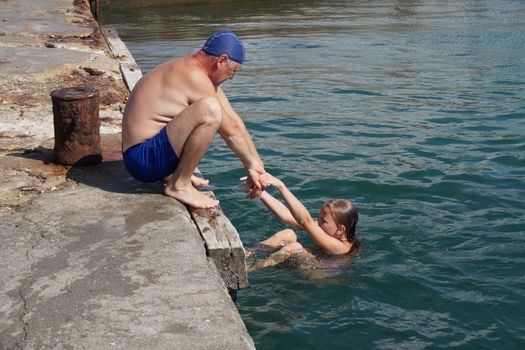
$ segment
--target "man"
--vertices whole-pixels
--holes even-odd
[[[223,30],[210,36],[201,50],[195,54],[161,64],[143,77],[137,84],[130,95],[124,113],[122,128],[123,154],[125,166],[133,177],[144,182],[151,182],[167,179],[165,194],[195,208],[210,208],[216,206],[219,202],[194,189],[192,181],[192,177],[194,170],[207,151],[218,131],[229,147],[239,158],[247,170],[249,182],[255,191],[266,188],[264,165],[242,120],[233,109],[219,85],[226,80],[232,79],[245,60],[245,51],[242,43],[234,32]]]

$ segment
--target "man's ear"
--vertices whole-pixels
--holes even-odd
[[[227,63],[229,58],[228,55],[224,54],[221,54],[218,58],[218,59],[217,63],[220,64],[225,64]]]

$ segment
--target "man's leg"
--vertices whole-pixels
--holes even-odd
[[[194,103],[176,116],[167,124],[166,129],[170,142],[179,158],[179,162],[175,172],[170,177],[165,187],[165,194],[193,207],[200,208],[206,208],[215,207],[218,203],[218,201],[209,197],[195,189],[192,184],[191,179],[194,170],[207,151],[213,141],[222,121],[222,108],[218,101],[212,97],[206,97]]]

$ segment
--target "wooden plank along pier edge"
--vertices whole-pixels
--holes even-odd
[[[212,209],[200,209],[188,208],[195,223],[203,239],[208,257],[212,259],[223,280],[228,291],[235,302],[237,294],[237,290],[247,288],[249,284],[248,280],[245,256],[245,251],[239,236],[238,232],[219,206]],[[120,70],[129,91],[131,92],[138,81],[142,77],[142,73],[129,51],[118,35],[117,31],[113,29],[102,29],[103,33],[115,59],[119,62]],[[215,198],[214,194],[208,186],[200,186],[198,190],[208,192],[207,195]],[[196,169],[195,175],[202,177],[200,171]]]

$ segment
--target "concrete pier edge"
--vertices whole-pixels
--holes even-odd
[[[220,206],[212,209],[203,210],[188,208],[195,223],[204,241],[208,257],[212,258],[233,300],[236,301],[237,291],[249,287],[247,268],[245,260],[245,251],[239,234]],[[116,29],[102,29],[104,36],[113,55],[120,65],[120,71],[127,86],[130,92],[142,76],[142,72],[124,43],[120,38]],[[199,190],[207,192],[209,196],[215,198],[215,195],[209,186],[200,186]],[[196,169],[195,175],[203,177],[199,169]]]
[[[0,219],[2,223],[0,251],[3,262],[0,266],[0,349],[255,349],[254,344],[225,286],[224,277],[231,273],[232,266],[219,264],[201,238],[201,230],[195,224],[196,216],[183,205],[161,194],[161,184],[143,184],[131,178],[121,164],[119,122],[123,107],[123,79],[130,85],[130,79],[120,76],[122,70],[134,71],[135,67],[117,64],[89,11],[89,0],[41,0],[36,7],[33,0],[0,3],[0,169],[1,186]],[[102,136],[103,163],[89,167],[68,167],[50,163],[53,144],[51,102],[48,94],[52,89],[81,83],[100,88],[104,98],[101,111],[102,132],[111,132]],[[230,241],[229,254],[239,256],[241,252],[233,250]],[[246,286],[239,279],[235,288]]]

